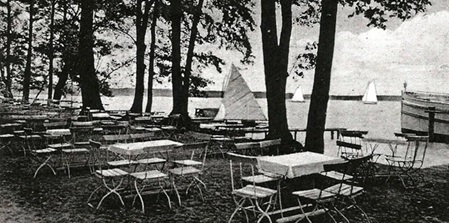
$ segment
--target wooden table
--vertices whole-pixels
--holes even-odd
[[[142,142],[128,143],[122,143],[111,145],[108,149],[112,152],[124,155],[132,156],[147,153],[156,153],[164,151],[170,150],[177,147],[183,146],[183,144],[175,141],[165,139],[163,140],[155,140]]]

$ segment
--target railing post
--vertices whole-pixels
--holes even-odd
[[[429,140],[430,142],[434,142],[434,130],[435,114],[435,107],[430,107],[428,108],[429,112],[429,119],[428,128]]]

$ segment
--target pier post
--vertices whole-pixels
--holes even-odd
[[[435,107],[429,107],[428,109],[429,115],[428,132],[429,136],[429,140],[430,142],[434,142],[434,130],[435,114]]]

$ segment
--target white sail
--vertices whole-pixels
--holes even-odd
[[[367,104],[376,104],[377,102],[377,94],[374,80],[369,82],[366,90],[364,95],[362,99],[363,102]]]
[[[254,95],[249,88],[247,84],[237,69],[234,65],[232,65],[230,74],[228,80],[224,80],[226,81],[222,103],[217,114],[214,120],[260,120],[265,121],[267,120],[260,106],[256,100]]]
[[[292,98],[291,99],[292,102],[305,102],[302,90],[302,87],[300,86],[299,85],[295,92]]]

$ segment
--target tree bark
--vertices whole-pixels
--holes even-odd
[[[7,8],[7,27],[6,46],[6,65],[5,63],[6,69],[6,89],[9,93],[12,99],[11,87],[12,83],[11,75],[12,77],[11,70],[11,54],[12,34],[12,30],[11,26],[12,26],[11,6],[11,1],[7,0],[6,6]]]
[[[148,80],[148,88],[147,99],[147,103],[145,111],[150,114],[152,109],[153,95],[153,81],[155,73],[154,70],[155,53],[156,43],[156,33],[157,21],[159,14],[159,8],[158,0],[156,0],[154,5],[153,16],[150,30],[151,40],[149,58],[149,66],[148,73],[149,71]]]
[[[326,120],[326,114],[329,97],[329,93],[331,77],[332,62],[333,58],[335,39],[337,9],[338,1],[330,0],[322,0],[322,10],[320,22],[320,29],[318,50],[317,54],[315,74],[313,88],[312,92],[307,125],[307,131],[305,144],[306,150],[322,153],[324,152],[324,132]]]
[[[269,127],[269,133],[268,138],[281,138],[283,143],[287,144],[293,140],[288,128],[285,98],[286,83],[288,66],[289,45],[292,27],[291,0],[281,1],[282,21],[282,27],[279,45],[278,42],[276,20],[276,0],[261,0],[262,12],[262,21],[261,25],[263,53],[265,74],[265,81],[267,96]]]
[[[75,62],[70,60],[70,55],[69,57],[70,52],[69,47],[66,45],[69,33],[67,30],[67,18],[68,4],[67,0],[63,3],[63,19],[62,24],[64,24],[64,27],[61,38],[62,42],[65,43],[64,48],[63,46],[62,59],[63,65],[61,73],[58,76],[58,81],[56,85],[55,86],[53,98],[55,100],[61,100],[61,99],[64,94],[63,88],[64,88],[68,79],[69,74],[69,70],[71,70],[73,66],[70,66]]]
[[[132,106],[130,111],[134,113],[142,113],[144,92],[144,87],[145,63],[145,56],[146,48],[145,39],[148,21],[148,16],[151,3],[145,0],[137,0],[136,15],[136,49],[136,83],[134,99]],[[144,13],[142,12],[142,8],[145,1]]]
[[[52,99],[53,93],[53,70],[54,50],[53,44],[54,40],[54,22],[55,8],[55,4],[56,4],[55,0],[52,0],[51,2],[51,6],[50,25],[50,29],[49,48],[49,72],[48,77],[49,75],[48,94],[48,103],[50,103],[50,99]]]
[[[182,92],[182,101],[181,115],[185,116],[183,120],[188,120],[188,101],[189,95],[190,79],[192,71],[192,65],[194,53],[195,44],[198,33],[198,24],[200,20],[201,17],[204,0],[199,0],[199,1],[194,13],[194,19],[193,17],[191,32],[189,42],[185,68],[183,81]]]
[[[32,54],[33,30],[33,26],[34,20],[33,22],[34,8],[34,0],[30,0],[29,19],[29,24],[28,43],[27,56],[26,61],[26,65],[24,73],[23,88],[23,96],[22,100],[28,104],[30,91],[31,73]]]
[[[81,9],[80,32],[79,36],[78,65],[78,73],[80,77],[80,84],[82,96],[83,105],[83,109],[89,108],[94,109],[104,109],[102,104],[100,95],[98,79],[96,75],[94,64],[93,43],[93,13],[95,4],[95,0],[81,0]]]
[[[171,114],[182,114],[183,101],[182,98],[182,85],[181,62],[181,19],[182,17],[181,0],[171,0],[171,5],[170,9],[171,15],[171,23],[172,31],[171,35],[172,49],[172,82],[173,102],[173,106]]]

